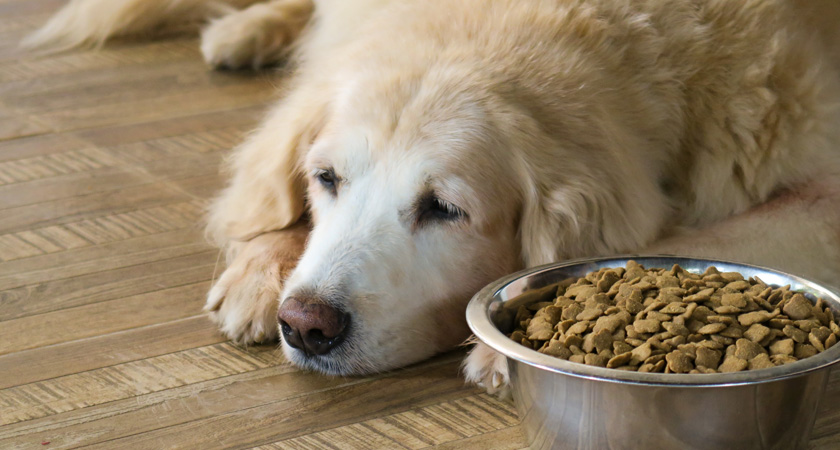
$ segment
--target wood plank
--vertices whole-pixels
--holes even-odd
[[[160,260],[150,263],[134,265],[107,270],[25,286],[0,292],[0,322],[23,317],[121,298],[204,281],[210,281],[213,276],[219,254],[215,249],[202,252]]]
[[[23,230],[73,222],[92,217],[97,217],[109,214],[116,214],[188,200],[183,194],[163,184],[147,184],[128,187],[124,189],[114,189],[66,199],[55,200],[5,209],[0,216],[0,233],[7,233],[18,232]]]
[[[74,51],[55,54],[40,58],[22,59],[15,64],[0,64],[0,82],[12,86],[11,82],[19,82],[25,86],[33,82],[25,83],[25,80],[36,80],[47,78],[52,80],[67,79],[74,74],[104,72],[118,68],[141,67],[151,64],[167,63],[199,58],[197,39],[193,36],[183,36],[170,39],[151,42],[138,45],[132,51],[126,52],[125,46],[107,46],[95,52],[82,52]],[[32,28],[23,24],[15,29],[15,38]],[[6,30],[6,35],[8,36],[12,30]]]
[[[490,434],[502,430],[509,430],[520,422],[516,413],[510,405],[487,394],[477,394],[471,396],[438,403],[423,407],[305,435],[271,444],[256,447],[262,450],[286,450],[331,448],[354,449],[362,450],[371,448],[390,449],[420,449],[434,447],[447,443],[463,443],[469,439]],[[514,440],[515,445],[507,448],[520,448],[523,444],[520,435],[518,440]],[[498,448],[494,445],[472,448]]]
[[[86,71],[68,74],[62,77],[31,77],[18,81],[8,81],[0,85],[0,99],[7,105],[13,105],[15,110],[30,114],[75,108],[88,108],[106,105],[133,103],[146,99],[151,95],[165,97],[191,92],[205,92],[209,89],[220,89],[244,85],[258,87],[250,77],[244,77],[233,72],[219,72],[196,66],[190,59],[177,58],[171,62],[135,65],[116,65],[110,69]],[[267,92],[272,91],[267,79],[262,88]],[[198,58],[197,48],[194,48],[194,58]]]
[[[48,346],[0,356],[0,390],[7,388],[55,378],[70,374],[84,372],[188,349],[228,341],[218,331],[215,325],[204,314],[186,318],[69,342],[63,342]]]
[[[433,447],[440,450],[484,449],[505,450],[527,450],[529,446],[521,428],[518,425],[500,430],[457,441],[448,442],[448,443]]]
[[[9,261],[22,258],[114,242],[175,230],[187,228],[196,229],[203,215],[203,206],[194,201],[171,204],[73,222],[0,235],[0,261]],[[194,241],[201,241],[197,234]]]
[[[59,191],[63,190],[61,185],[52,189],[51,185],[43,183],[23,183],[33,181],[65,176],[69,174],[75,174],[77,179],[69,179],[72,183],[80,184],[86,180],[90,185],[90,180],[78,179],[80,173],[93,171],[118,165],[125,165],[112,155],[92,147],[88,147],[75,150],[65,151],[25,158],[4,161],[0,162],[0,196],[7,197],[19,196],[26,191],[33,191],[42,196],[52,190]],[[0,208],[37,202],[42,200],[32,200],[22,199],[15,202],[7,201],[0,204]],[[98,174],[90,173],[86,176],[90,178]],[[65,185],[71,184],[64,180]],[[20,191],[16,194],[13,189]]]
[[[105,334],[193,316],[202,308],[205,296],[210,286],[210,282],[200,282],[187,285],[134,296],[5,321],[0,324],[0,355],[93,336],[99,336]],[[61,330],[60,333],[43,332],[48,330]]]
[[[62,174],[47,164],[32,165],[25,167],[21,164],[8,172],[20,177],[41,178],[23,183],[14,183],[0,186],[0,215],[6,210],[41,203],[60,201],[65,199],[105,192],[121,191],[128,188],[147,185],[153,182],[149,176],[130,169],[119,167],[81,168],[86,161],[79,159],[73,159],[78,162],[79,172],[74,173]],[[0,177],[3,177],[3,167],[0,167]],[[32,167],[43,168],[43,170],[38,170]]]
[[[0,291],[29,285],[94,273],[100,270],[107,270],[144,264],[207,251],[211,247],[201,241],[201,231],[193,228],[182,228],[173,231],[145,236],[51,254],[36,256],[20,260],[0,263]]]
[[[266,105],[274,94],[271,84],[256,85],[251,83],[243,83],[219,87],[209,86],[202,90],[189,90],[158,97],[152,91],[135,100],[117,103],[60,109],[37,113],[32,116],[55,130],[62,131],[121,124],[130,124],[163,118],[174,118],[206,112]],[[129,104],[131,109],[131,115],[124,114]]]
[[[168,119],[99,128],[95,128],[76,131],[71,134],[81,140],[99,147],[119,147],[123,145],[131,145],[135,143],[195,133],[212,132],[219,129],[226,130],[230,128],[240,129],[244,132],[250,131],[251,127],[257,123],[264,113],[264,106],[247,106],[240,108],[233,108]]]
[[[20,113],[13,109],[0,104],[0,141],[17,138],[41,134],[52,131],[52,127],[48,124],[34,116]]]
[[[134,446],[133,437],[147,430],[162,430],[210,418],[217,415],[263,407],[269,408],[281,402],[304,403],[313,395],[319,399],[339,391],[345,391],[359,385],[370,385],[390,376],[386,374],[371,377],[357,378],[330,377],[299,371],[277,358],[274,366],[155,392],[130,399],[119,400],[66,412],[50,417],[18,423],[0,428],[0,446],[12,448],[25,445],[27,435],[34,433],[50,438],[52,448],[64,448],[101,443],[105,444],[122,439]],[[417,375],[422,376],[443,370],[458,360],[451,355],[445,355],[402,371],[403,376]],[[281,358],[277,352],[266,352],[262,347],[263,357]],[[286,414],[295,415],[295,410],[286,410]]]
[[[62,134],[52,133],[35,136],[21,137],[14,139],[0,140],[0,162],[3,162],[48,155],[55,153],[77,151],[92,146],[89,143],[68,133]]]
[[[220,343],[89,371],[6,389],[0,391],[0,424],[7,425],[81,409],[147,394],[169,390],[201,382],[276,366],[283,362],[282,356],[268,347],[249,352],[228,343]],[[286,371],[295,370],[286,366]]]
[[[463,382],[457,375],[459,364],[457,360],[442,365],[401,371],[385,376],[364,379],[320,391],[312,391],[299,396],[260,405],[143,433],[95,444],[87,447],[93,449],[129,445],[135,448],[228,448],[255,445],[322,430],[331,426],[340,425],[468,396],[475,391],[463,389]]]

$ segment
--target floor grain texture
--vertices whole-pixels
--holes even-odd
[[[142,42],[113,43],[97,51],[82,50],[44,56],[19,49],[16,43],[63,3],[58,0],[0,0],[0,449],[117,448],[259,448],[263,449],[470,448],[520,449],[526,445],[512,406],[464,385],[457,372],[463,353],[451,353],[399,371],[365,378],[335,378],[297,371],[273,346],[237,347],[226,341],[200,311],[217,266],[217,252],[205,243],[200,225],[205,204],[222,183],[218,168],[221,157],[253,127],[283,81],[276,72],[214,72],[202,64],[195,37],[177,36]],[[812,439],[813,449],[840,448],[840,382],[831,383]]]

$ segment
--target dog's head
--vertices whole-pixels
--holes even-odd
[[[241,202],[241,213],[230,225],[242,237],[295,222],[306,199],[314,224],[305,253],[284,287],[278,316],[286,356],[301,366],[336,374],[368,373],[406,365],[455,346],[469,335],[463,315],[467,300],[486,283],[522,267],[577,256],[629,249],[650,240],[662,218],[664,201],[656,184],[658,163],[631,152],[648,145],[622,117],[611,113],[608,103],[618,96],[584,72],[561,83],[546,71],[530,73],[515,65],[500,67],[490,56],[442,55],[424,59],[422,53],[372,52],[368,48],[363,59],[358,53],[328,70],[309,71],[258,135],[267,150],[251,158],[252,170],[240,171],[253,179],[239,181],[252,187],[238,197],[230,189],[226,195]],[[580,89],[591,82],[596,89]]]

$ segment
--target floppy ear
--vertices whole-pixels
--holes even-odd
[[[226,169],[233,174],[229,184],[211,206],[208,220],[207,235],[220,247],[232,240],[248,240],[261,233],[285,228],[297,222],[304,210],[305,182],[300,167],[301,158],[325,123],[328,95],[323,86],[310,84],[300,85],[290,93],[253,134],[230,155]]]
[[[526,175],[523,206],[519,231],[523,262],[527,267],[574,258],[622,253],[637,251],[657,237],[669,212],[669,202],[658,186],[655,172],[638,153],[633,152],[632,138],[601,140],[591,134],[585,142],[553,142],[555,151],[546,151],[546,147],[526,155],[529,160],[524,162]],[[628,145],[617,148],[608,148],[613,141]]]

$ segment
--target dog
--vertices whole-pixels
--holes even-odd
[[[840,268],[840,83],[836,62],[838,34],[832,31],[838,15],[831,1],[757,0],[342,0],[207,1],[193,0],[73,0],[28,40],[30,45],[96,45],[113,36],[143,32],[174,22],[198,21],[219,13],[202,32],[201,53],[213,67],[259,67],[291,57],[298,62],[286,93],[255,132],[229,158],[230,181],[210,208],[207,233],[228,254],[228,267],[209,293],[206,308],[225,334],[242,345],[279,337],[288,360],[302,367],[339,375],[373,373],[410,364],[455,347],[470,335],[463,316],[467,300],[483,285],[518,269],[571,258],[622,253],[662,253],[726,259],[770,266],[835,285]],[[504,390],[508,381],[505,359],[479,342],[464,362],[466,378],[492,391]]]

